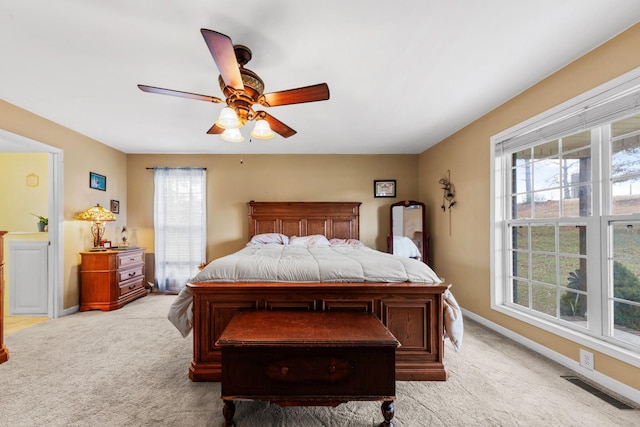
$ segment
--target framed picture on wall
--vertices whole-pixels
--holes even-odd
[[[111,200],[110,203],[110,208],[111,212],[116,213],[114,214],[119,214],[119,201],[117,200]]]
[[[392,197],[390,198],[396,197],[396,180],[374,180],[374,197],[378,198],[381,197]]]
[[[102,175],[92,172],[90,172],[90,188],[99,190],[104,191],[106,191],[106,177]]]

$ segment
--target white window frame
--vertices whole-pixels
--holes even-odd
[[[496,155],[496,146],[519,137],[525,145],[540,138],[537,134],[543,131],[552,133],[562,127],[564,123],[578,122],[584,120],[582,112],[605,101],[623,95],[629,91],[640,86],[640,67],[577,97],[555,107],[492,137],[490,154],[491,186],[490,227],[491,309],[532,325],[640,368],[640,352],[603,336],[606,322],[602,318],[607,302],[607,286],[595,287],[588,290],[589,317],[590,329],[583,330],[538,316],[532,315],[510,304],[510,292],[507,278],[510,265],[507,259],[508,243],[505,222],[508,218],[510,189],[511,181],[504,175],[509,169],[509,163],[505,156]],[[606,176],[593,175],[593,215],[589,217],[575,218],[577,222],[587,222],[588,226],[600,230],[601,242],[607,242],[608,223],[613,220],[617,221],[625,218],[620,216],[611,216],[608,208],[595,204],[599,200],[608,200],[608,185],[594,185],[597,179],[605,184],[609,183]],[[599,277],[606,281],[608,272],[607,263],[609,248],[588,241],[587,254],[599,254],[599,262],[589,262],[588,277]],[[592,166],[599,167],[603,160],[608,163],[606,153],[592,149]],[[640,102],[636,111],[640,112]],[[606,193],[601,196],[601,189]],[[605,115],[600,119],[606,121]]]

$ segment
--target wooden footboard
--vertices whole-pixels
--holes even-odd
[[[402,381],[444,381],[448,377],[443,361],[443,294],[447,287],[442,285],[411,283],[213,283],[190,283],[194,304],[193,357],[188,376],[194,381],[221,381],[221,349],[216,343],[225,327],[238,310],[362,311],[374,313],[402,345],[396,350],[396,379]]]

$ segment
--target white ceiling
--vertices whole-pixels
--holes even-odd
[[[363,0],[288,1],[284,0],[0,0],[0,98],[127,153],[215,153],[226,154],[337,153],[420,153],[640,20],[640,6],[637,0]],[[222,97],[217,81],[218,71],[199,29],[217,30],[253,50],[253,59],[246,65],[264,80],[266,93],[326,82],[330,89],[330,101],[268,108],[269,113],[299,132],[286,140],[277,135],[273,140],[236,143],[222,141],[219,136],[206,134],[223,105],[182,98],[145,93],[135,86],[141,84]],[[244,135],[253,126],[244,126]]]

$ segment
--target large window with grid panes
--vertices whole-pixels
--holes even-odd
[[[632,81],[625,86],[604,91],[595,101],[592,96],[587,101],[561,113],[504,137],[494,139],[494,252],[495,268],[493,274],[494,306],[524,320],[540,324],[553,331],[554,327],[606,343],[640,355],[640,87]]]

